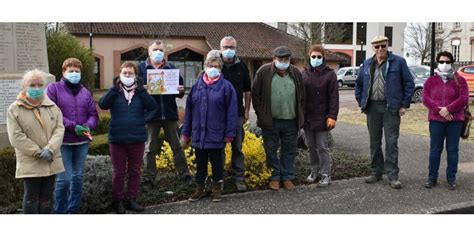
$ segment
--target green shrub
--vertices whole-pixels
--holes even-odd
[[[96,130],[92,132],[93,137],[94,136],[103,134],[107,134],[108,132],[110,122],[110,118],[111,119],[109,114],[105,114],[105,113],[100,115],[98,123]]]
[[[88,154],[93,155],[109,155],[109,149],[108,138],[108,134],[100,134],[102,135],[98,135],[94,136],[93,140],[90,145]]]
[[[11,147],[7,147],[0,150],[0,209],[0,213],[13,213],[19,208],[21,208],[21,204],[23,191],[23,186],[21,180],[15,178],[16,166],[16,162],[14,149]]]

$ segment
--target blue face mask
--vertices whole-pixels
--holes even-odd
[[[79,82],[81,79],[81,73],[75,72],[67,72],[66,74],[65,72],[65,76],[68,81],[74,84],[80,83]]]
[[[161,63],[164,57],[164,52],[163,52],[159,50],[155,50],[157,51],[153,51],[151,55],[151,59],[156,63]]]
[[[290,65],[290,63],[289,62],[285,63],[284,63],[277,61],[275,63],[276,68],[280,70],[286,70]]]
[[[232,58],[234,57],[236,52],[234,52],[236,51],[231,49],[227,49],[223,51],[222,52],[222,56],[225,58]]]
[[[37,100],[43,97],[44,93],[44,88],[38,88],[28,87],[27,90],[27,97],[28,97],[34,100]]]
[[[323,58],[319,59],[318,58],[312,59],[314,58],[310,58],[310,63],[313,68],[320,66],[323,62]]]
[[[220,70],[214,67],[210,67],[212,68],[206,68],[206,70],[205,70],[208,77],[211,78],[217,78],[215,77],[219,76],[220,72]]]

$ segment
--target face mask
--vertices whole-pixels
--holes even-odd
[[[156,63],[158,63],[162,62],[162,61],[164,57],[164,52],[163,52],[159,50],[155,50],[157,51],[153,51],[151,55],[151,59]]]
[[[451,64],[443,63],[445,64],[438,64],[438,69],[442,72],[449,72],[447,71],[451,70],[452,66],[451,68]]]
[[[275,64],[276,68],[280,70],[285,70],[289,67],[290,63],[289,62],[285,63],[282,63],[278,61],[276,61]]]
[[[135,81],[135,77],[130,77],[120,76],[120,80],[124,85],[128,87],[129,86],[133,85]]]
[[[220,72],[220,70],[214,67],[210,67],[212,68],[206,68],[206,70],[205,70],[208,77],[211,78],[217,78],[215,77],[219,76]]]
[[[27,97],[28,97],[34,100],[37,100],[43,97],[44,91],[44,89],[42,88],[36,88],[28,87],[27,92]]]
[[[222,51],[222,56],[225,58],[233,58],[235,55],[235,50],[229,49],[225,49],[227,50]]]
[[[312,59],[314,58],[310,58],[310,63],[313,68],[320,66],[323,62],[323,58],[319,59],[318,58]]]
[[[79,82],[81,79],[81,73],[75,72],[67,72],[65,76],[68,81],[74,84],[80,83]]]

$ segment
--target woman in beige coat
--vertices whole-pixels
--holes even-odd
[[[8,134],[10,142],[15,149],[16,157],[16,178],[22,178],[24,185],[23,210],[25,214],[51,213],[52,207],[52,197],[54,189],[55,179],[55,174],[64,171],[63,163],[61,158],[60,149],[64,133],[64,128],[62,119],[62,115],[58,107],[46,96],[44,96],[44,89],[46,84],[45,73],[36,69],[23,74],[22,89],[19,94],[16,101],[9,106],[7,121]]]

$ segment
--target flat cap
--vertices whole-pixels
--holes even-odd
[[[374,37],[371,42],[371,44],[379,43],[382,42],[390,40],[385,36],[381,35]]]
[[[287,57],[291,56],[291,52],[289,48],[285,46],[278,46],[280,47],[276,47],[273,51],[273,56],[278,57]]]

